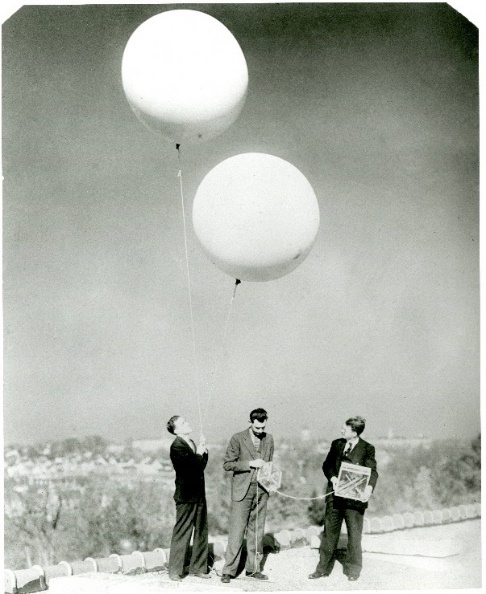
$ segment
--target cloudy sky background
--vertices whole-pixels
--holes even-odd
[[[4,441],[26,443],[97,433],[111,440],[166,437],[165,422],[173,414],[183,414],[198,428],[196,377],[194,370],[176,149],[142,126],[129,109],[121,84],[120,68],[124,46],[137,26],[156,13],[176,8],[196,8],[217,18],[237,37],[250,69],[248,99],[239,119],[223,135],[203,144],[183,148],[184,193],[186,199],[198,374],[206,435],[213,441],[246,426],[249,410],[261,405],[270,412],[269,430],[280,437],[309,427],[316,437],[333,438],[344,419],[357,413],[367,418],[367,436],[385,435],[391,427],[396,435],[473,436],[479,429],[479,291],[478,80],[477,29],[446,4],[235,4],[27,6],[3,24],[3,178]],[[193,197],[206,172],[231,155],[256,151],[277,155],[298,167],[311,183],[320,202],[321,228],[312,252],[299,268],[277,281],[240,284],[231,311],[226,342],[221,341],[235,282],[207,261],[193,233],[190,214]]]

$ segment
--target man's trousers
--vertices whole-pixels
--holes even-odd
[[[203,499],[197,502],[185,503],[176,503],[176,522],[173,530],[170,549],[169,566],[169,573],[181,576],[187,574],[208,573],[208,526],[206,501]],[[191,556],[188,556],[191,538],[194,531],[194,535]]]
[[[257,553],[261,552],[261,548],[264,531],[268,494],[258,485],[258,499],[257,495],[257,483],[251,483],[248,491],[243,500],[231,502],[228,543],[225,555],[225,564],[221,573],[232,576],[236,576],[240,560],[246,529],[247,553],[248,553],[245,568],[247,573],[253,573],[260,570]]]
[[[344,574],[350,577],[358,578],[360,574],[362,566],[362,551],[361,544],[364,513],[355,510],[343,508],[334,509],[332,500],[327,503],[326,509],[324,529],[319,550],[320,558],[316,570],[325,574],[330,574],[333,567],[343,520],[344,520],[347,528],[348,542],[346,556],[343,566],[343,570]]]

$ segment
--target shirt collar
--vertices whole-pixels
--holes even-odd
[[[261,438],[260,438],[255,435],[250,426],[249,430],[250,438],[256,443],[261,442],[264,437],[265,437],[265,433],[263,433]]]
[[[180,436],[189,446],[194,452],[195,449],[195,445],[192,439],[188,436]]]

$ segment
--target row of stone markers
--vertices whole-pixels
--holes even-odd
[[[88,558],[83,561],[66,562],[62,561],[56,565],[44,567],[36,565],[28,569],[16,570],[5,570],[5,594],[20,594],[44,591],[48,589],[50,579],[57,577],[76,575],[93,572],[108,573],[121,573],[127,575],[134,575],[148,572],[163,571],[169,558],[170,549],[156,549],[149,552],[134,552],[128,555],[113,554],[105,558]],[[481,503],[476,503],[438,510],[409,512],[381,517],[364,518],[364,534],[377,534],[418,527],[437,525],[477,518],[481,516]],[[305,529],[284,530],[273,535],[267,542],[276,544],[280,550],[303,546],[319,547],[321,527],[312,526]],[[210,544],[210,554],[216,561],[223,558],[226,547],[225,541],[217,540]]]

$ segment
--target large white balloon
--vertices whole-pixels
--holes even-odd
[[[245,102],[248,83],[248,72],[245,58],[238,43],[230,31],[219,21],[207,14],[198,11],[184,9],[167,11],[149,18],[136,29],[127,42],[122,59],[122,83],[128,101],[133,111],[145,125],[177,143],[195,143],[207,140],[220,134],[236,120]]]
[[[295,269],[309,254],[318,232],[320,219],[318,203],[312,187],[304,175],[293,165],[279,157],[260,153],[245,153],[226,159],[211,170],[202,181],[196,193],[193,206],[193,223],[195,232],[209,259],[220,269],[235,278],[248,281],[266,281],[279,278]]]

